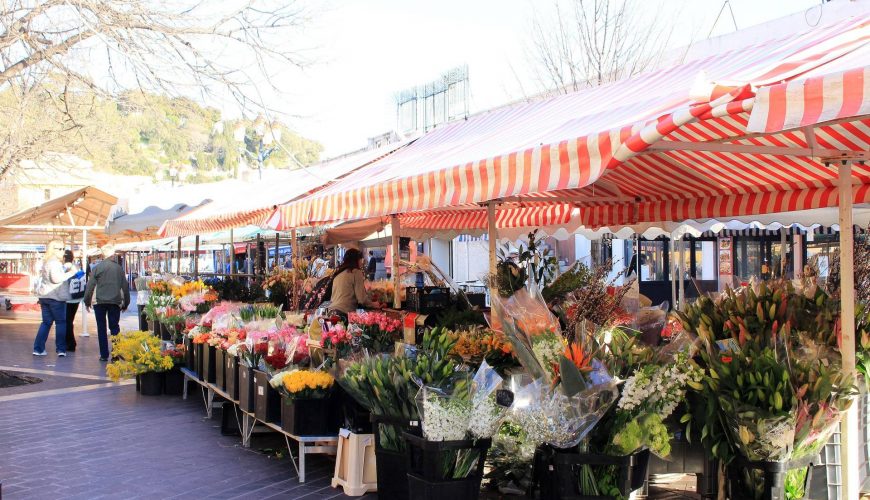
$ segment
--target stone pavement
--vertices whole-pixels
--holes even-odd
[[[91,338],[79,338],[77,351],[66,358],[57,358],[51,348],[47,357],[32,357],[32,343],[38,323],[37,315],[0,313],[0,370],[23,373],[44,379],[43,383],[0,389],[0,490],[4,499],[109,498],[294,498],[317,499],[343,497],[341,490],[329,487],[335,461],[328,457],[309,456],[306,484],[300,484],[288,458],[275,458],[275,451],[287,451],[278,433],[254,435],[251,449],[242,448],[238,437],[220,435],[220,413],[217,409],[213,420],[206,419],[203,404],[193,386],[189,400],[171,396],[149,397],[139,395],[131,383],[115,384],[105,379],[104,364],[98,361],[98,348],[91,316]]]

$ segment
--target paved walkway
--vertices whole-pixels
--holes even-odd
[[[329,487],[335,462],[329,457],[308,457],[307,483],[299,484],[289,458],[275,458],[276,451],[286,453],[283,441],[277,434],[254,435],[251,449],[242,448],[238,437],[220,435],[220,413],[217,409],[213,420],[206,419],[202,401],[197,392],[187,401],[171,396],[149,397],[139,395],[131,383],[114,384],[105,378],[104,364],[99,362],[97,341],[91,316],[91,338],[79,337],[77,351],[64,358],[58,358],[50,348],[46,357],[32,357],[32,344],[39,321],[36,314],[0,313],[0,370],[22,373],[42,378],[43,383],[0,389],[0,478],[3,499],[112,498],[294,498],[317,499],[343,497],[341,490]],[[128,315],[123,322],[129,327],[135,327],[135,315]],[[47,344],[53,348],[54,331]]]

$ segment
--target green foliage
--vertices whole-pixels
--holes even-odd
[[[58,83],[58,90],[47,84],[42,92],[29,94],[25,103],[18,88],[10,87],[0,90],[0,123],[21,123],[20,128],[34,137],[22,138],[26,142],[38,141],[42,150],[77,155],[94,163],[95,168],[119,174],[153,176],[172,167],[190,166],[196,170],[187,182],[212,182],[237,173],[240,151],[244,145],[234,140],[233,132],[237,124],[249,126],[250,122],[222,121],[220,110],[205,107],[190,99],[130,91],[108,98],[95,95],[87,89],[77,89],[58,97],[64,87]],[[323,146],[301,136],[276,123],[282,132],[282,148],[278,148],[265,164],[278,168],[298,168],[299,164],[306,166],[318,161]],[[290,159],[287,150],[295,157],[296,161]]]

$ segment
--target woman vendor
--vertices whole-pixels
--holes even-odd
[[[365,287],[364,260],[363,255],[358,249],[350,249],[345,253],[342,263],[336,270],[333,276],[330,310],[343,315],[362,307],[377,307],[368,298]]]

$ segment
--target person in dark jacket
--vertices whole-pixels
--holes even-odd
[[[82,275],[78,278],[72,277],[67,281],[69,288],[69,296],[66,302],[66,344],[67,352],[74,352],[77,344],[75,336],[74,326],[74,322],[77,311],[85,293],[86,278]],[[68,272],[74,271],[79,275],[80,269],[76,266],[73,252],[65,249],[63,259],[64,270]]]
[[[107,320],[109,330],[113,336],[118,334],[120,330],[119,324],[121,312],[126,311],[130,301],[130,295],[125,273],[117,261],[112,244],[102,247],[103,260],[95,266],[86,287],[84,301],[86,309],[90,311],[92,302],[95,316],[98,334],[101,361],[108,361],[110,354],[107,332]]]

